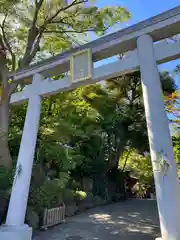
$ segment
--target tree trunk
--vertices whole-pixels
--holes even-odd
[[[6,99],[0,103],[0,166],[3,166],[7,168],[11,168],[12,162],[12,161],[9,149],[8,142],[8,136],[9,118],[9,101],[10,100]]]
[[[8,76],[7,61],[6,56],[1,54],[0,57],[0,85],[1,89],[0,102],[0,166],[6,167],[7,168],[11,168],[12,162],[8,144],[8,136],[9,118],[9,98],[10,100],[9,93],[9,86],[8,79],[7,74]]]

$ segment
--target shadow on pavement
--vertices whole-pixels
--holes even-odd
[[[33,240],[117,240],[121,239],[126,240],[154,240],[155,238],[160,236],[159,222],[158,217],[156,202],[153,200],[129,200],[127,201],[118,203],[104,206],[89,210],[85,213],[78,215],[68,219],[66,223],[55,227],[50,229],[45,232],[40,232]]]

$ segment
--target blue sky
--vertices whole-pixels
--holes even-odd
[[[148,0],[150,1],[144,0],[96,0],[96,4],[100,7],[109,6],[115,6],[119,5],[126,8],[131,14],[131,19],[127,22],[123,24],[118,25],[118,26],[117,30],[121,28],[124,28],[151,17],[161,13],[175,7],[180,5],[180,0]],[[170,62],[159,66],[160,71],[161,70],[166,70],[170,71],[174,69],[177,64],[180,64],[180,59],[176,61]],[[95,36],[91,36],[92,39]]]
[[[132,15],[131,21],[127,22],[131,25],[148,18],[168,10],[177,6],[180,5],[180,1],[178,0],[132,0],[96,0],[97,5],[100,7],[106,6],[110,6],[114,5],[115,6],[119,5],[124,7],[127,8]]]
[[[180,5],[180,0],[148,0],[150,1],[144,0],[96,0],[96,4],[100,7],[109,6],[115,6],[119,5],[126,8],[131,14],[131,18],[124,24],[120,24],[114,29],[118,30],[132,25],[151,17],[173,8]],[[179,60],[173,61],[163,64],[159,65],[158,67],[160,71],[167,71],[172,72],[175,68],[177,64],[180,64],[180,58]],[[111,58],[113,59],[108,59],[103,61],[96,64],[97,66],[112,61],[113,61],[117,58]],[[179,87],[180,85],[180,77],[175,77],[176,83]],[[96,35],[89,34],[92,40],[97,37],[94,36]],[[169,115],[171,118],[175,118],[173,116]]]

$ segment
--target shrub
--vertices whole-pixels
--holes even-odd
[[[75,199],[74,195],[73,190],[66,188],[62,190],[62,197],[63,201],[66,205],[69,204],[73,203],[75,200]]]
[[[0,191],[4,191],[8,190],[11,186],[12,180],[12,171],[2,167],[0,167]]]
[[[29,203],[29,204],[34,207],[37,211],[40,211],[46,208],[52,208],[58,206],[62,203],[62,189],[60,183],[60,179],[54,179],[52,180],[46,180],[43,185],[42,185],[34,191],[33,190],[30,196]]]
[[[77,201],[80,201],[85,200],[86,196],[87,198],[87,193],[83,191],[75,191],[74,195]]]

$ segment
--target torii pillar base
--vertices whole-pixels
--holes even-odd
[[[18,226],[14,226],[2,225],[0,228],[0,239],[3,240],[31,240],[32,238],[32,228],[31,228],[27,225]]]

